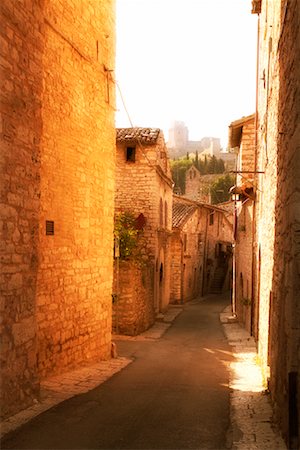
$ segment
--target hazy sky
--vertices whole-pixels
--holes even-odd
[[[116,77],[134,126],[157,127],[164,129],[166,141],[172,119],[184,121],[188,127],[190,139],[195,140],[205,136],[220,137],[226,147],[228,126],[231,121],[254,112],[255,106],[256,40],[257,30],[257,16],[251,14],[251,0],[117,0],[117,54]],[[117,103],[116,126],[121,127],[131,126],[119,98]]]

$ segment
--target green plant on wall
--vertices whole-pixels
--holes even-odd
[[[136,220],[132,213],[128,212],[123,212],[118,215],[115,220],[115,224],[114,233],[115,239],[119,244],[119,255],[120,259],[127,259],[131,257],[134,253],[137,248],[138,244],[138,239],[139,231],[136,227]]]

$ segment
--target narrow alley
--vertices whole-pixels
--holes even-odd
[[[219,318],[220,313],[228,303],[226,299],[219,297],[212,297],[209,302],[196,300],[188,304],[160,340],[125,340],[117,342],[119,355],[133,358],[133,362],[105,383],[86,394],[73,397],[42,414],[8,436],[3,443],[2,449],[123,449],[202,448],[220,449],[226,447],[226,435],[229,425],[229,411],[228,364],[231,360],[230,349],[224,336]]]
[[[0,17],[0,155],[0,334],[1,344],[0,403],[1,449],[156,449],[300,450],[300,87],[300,0],[175,0],[1,0]]]

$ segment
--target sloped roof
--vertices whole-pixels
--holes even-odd
[[[240,146],[242,133],[243,125],[245,125],[245,123],[253,121],[254,123],[255,118],[255,114],[251,114],[253,115],[246,116],[233,122],[229,125],[229,148],[239,147]]]
[[[193,212],[197,209],[197,205],[188,204],[184,202],[176,201],[173,202],[172,211],[172,227],[174,228],[178,228],[184,225],[184,224]]]
[[[219,204],[215,205],[207,203],[201,202],[194,200],[192,200],[184,196],[175,194],[173,192],[173,202],[180,202],[184,204],[188,204],[196,207],[200,206],[201,207],[207,208],[207,209],[219,211],[223,213],[225,212],[225,210],[222,206],[222,204],[221,203],[219,207]]]
[[[116,138],[117,142],[131,143],[134,142],[140,142],[144,144],[155,144],[157,141],[160,132],[160,128],[145,128],[136,127],[132,128],[116,128]]]
[[[233,214],[234,210],[234,202],[231,200],[221,203],[218,203],[217,206],[221,209],[228,212]]]

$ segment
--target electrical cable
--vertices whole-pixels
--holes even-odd
[[[131,126],[131,128],[135,128],[131,119],[130,115],[126,106],[125,102],[119,83],[112,77],[113,82],[114,82],[117,87],[123,106],[129,121]],[[154,169],[156,170],[156,166],[150,161],[138,136],[135,138],[143,154],[149,165],[150,166]]]

